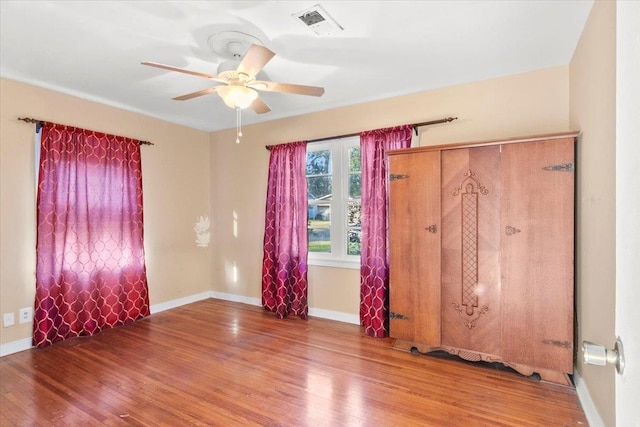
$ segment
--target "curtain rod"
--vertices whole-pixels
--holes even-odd
[[[31,118],[27,117],[22,117],[17,119],[25,122],[28,123],[37,124],[35,125],[40,126],[46,121]],[[155,144],[154,143],[147,141],[138,140],[140,146],[141,145],[149,145],[153,146]]]
[[[418,134],[418,128],[424,126],[445,123],[453,121],[459,119],[456,117],[447,117],[447,118],[417,123],[411,125],[413,128],[416,135]],[[340,135],[316,139],[306,141],[310,143],[315,142],[319,142],[328,140],[344,138],[354,136],[360,135],[360,132],[345,134]],[[264,147],[269,151],[273,145],[268,145]]]

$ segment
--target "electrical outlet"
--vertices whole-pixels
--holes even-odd
[[[28,308],[23,308],[19,310],[19,323],[21,324],[31,322],[33,318],[33,309],[30,307],[26,307]]]
[[[14,313],[5,313],[3,316],[3,326],[6,327],[13,326],[15,323],[14,317]]]

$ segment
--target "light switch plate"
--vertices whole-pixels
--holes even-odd
[[[3,315],[3,326],[6,327],[12,326],[15,324],[14,313],[7,313]]]

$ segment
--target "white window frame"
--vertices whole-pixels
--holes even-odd
[[[308,252],[308,265],[356,269],[360,269],[360,255],[347,255],[347,206],[349,198],[348,190],[349,176],[349,148],[360,146],[360,136],[355,136],[332,139],[320,142],[312,142],[307,145],[307,152],[331,150],[332,187],[331,216],[331,253]]]

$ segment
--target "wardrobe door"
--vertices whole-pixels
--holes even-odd
[[[501,310],[500,295],[500,196],[501,192],[500,171],[500,146],[445,150],[442,154],[442,345],[499,357],[501,344],[500,333]]]
[[[389,288],[390,320],[390,336],[402,340],[433,346],[439,345],[440,341],[440,151],[417,152],[389,155],[389,198],[390,283]]]
[[[516,363],[570,373],[573,369],[573,296],[574,280],[573,276],[574,186],[574,138],[502,145],[502,158],[503,204],[501,229],[502,239],[503,326],[502,343],[504,360]]]

